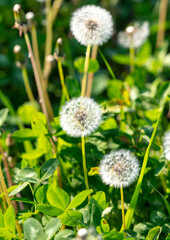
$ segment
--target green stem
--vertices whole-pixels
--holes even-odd
[[[2,187],[5,197],[6,201],[8,206],[12,206],[13,207],[8,194],[6,184],[4,180],[3,174],[1,166],[0,167],[0,180]],[[22,238],[22,232],[21,227],[16,219],[16,228],[19,236],[21,240]]]
[[[37,87],[38,92],[40,99],[41,106],[44,114],[46,116],[48,128],[51,129],[50,124],[49,118],[46,105],[44,95],[43,89],[41,83],[40,76],[39,76],[37,67],[33,53],[29,38],[27,33],[24,33],[25,41],[28,49],[28,53],[29,52],[32,65],[34,74]]]
[[[125,119],[125,115],[124,108],[123,105],[120,109],[120,119],[121,117],[120,122],[120,129],[122,132],[126,132],[126,125],[124,121]]]
[[[81,95],[83,97],[85,97],[86,93],[86,87],[87,77],[89,62],[90,55],[91,45],[88,45],[87,47],[85,60],[84,71],[83,77],[82,80]]]
[[[133,41],[131,41],[130,49],[129,50],[130,64],[130,71],[131,73],[134,72],[135,68],[134,62],[135,56],[135,50],[133,45]]]
[[[89,73],[88,75],[87,90],[86,95],[87,97],[91,97],[92,87],[93,83],[93,79],[94,73]],[[92,48],[91,59],[95,60],[96,59],[98,50],[98,46],[93,46]]]
[[[71,220],[75,234],[77,235],[77,232],[73,221],[71,217],[70,216],[67,211],[65,211],[68,216]]]
[[[60,58],[57,59],[58,63],[58,68],[60,79],[61,84],[62,88],[62,90],[68,102],[70,99],[69,94],[65,83],[64,78],[63,70],[61,60]]]
[[[28,78],[28,76],[27,71],[25,67],[22,67],[21,71],[22,69],[22,74],[24,82],[25,87],[29,101],[35,106],[35,100],[32,92]]]
[[[123,225],[122,223],[123,227],[123,231],[124,230],[126,229],[125,218],[124,204],[124,200],[123,187],[120,188],[121,200],[122,214],[122,221]]]
[[[87,173],[86,161],[85,150],[85,140],[83,135],[82,140],[82,154],[83,166],[84,176],[86,189],[89,190],[88,176]],[[90,199],[90,194],[89,197]]]
[[[157,131],[158,126],[161,119],[162,113],[163,115],[163,110],[165,108],[160,109],[160,114],[154,128],[149,144],[145,153],[143,164],[142,166],[140,175],[138,180],[137,185],[134,192],[130,202],[130,204],[125,217],[126,223],[126,229],[129,229],[131,225],[132,220],[136,206],[139,195],[139,194],[141,187],[142,183],[146,168],[149,156],[150,150],[152,144]],[[123,225],[122,228],[123,230]]]

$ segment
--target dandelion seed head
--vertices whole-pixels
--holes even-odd
[[[135,22],[134,25],[129,26],[123,31],[119,32],[118,37],[118,41],[119,45],[120,45],[125,48],[130,48],[131,44],[132,44],[134,48],[137,48],[141,46],[146,40],[149,35],[149,24],[148,22],[144,22],[141,24],[137,22]]]
[[[13,12],[18,13],[21,11],[21,5],[19,4],[15,4],[13,8]]]
[[[86,46],[90,44],[91,45],[101,45],[107,41],[111,36],[113,32],[113,22],[111,14],[106,10],[98,6],[92,5],[87,5],[80,8],[73,13],[70,24],[71,30],[74,36],[77,40],[77,41]]]
[[[99,106],[93,99],[85,97],[86,98],[80,97],[78,98],[74,98],[66,103],[63,107],[60,113],[60,123],[63,130],[69,135],[73,137],[77,137],[88,136],[92,133],[99,127],[102,117],[102,115],[101,110]]]
[[[88,233],[87,229],[83,228],[82,228],[78,230],[77,235],[79,237],[85,239],[83,238],[87,237]]]
[[[104,156],[104,157],[100,164],[100,176],[103,182],[108,185],[113,186],[117,188],[124,187],[126,187],[133,183],[136,179],[139,173],[139,162],[137,158],[133,155],[131,153],[129,150],[121,149],[122,150],[113,151],[110,153]]]
[[[163,146],[165,158],[169,161],[170,161],[170,130],[166,132],[163,138]]]
[[[28,14],[27,12],[25,16],[28,21],[29,21],[33,20],[35,16],[33,12],[28,12]]]

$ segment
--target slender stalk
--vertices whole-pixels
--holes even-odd
[[[85,140],[83,136],[82,138],[82,154],[83,166],[84,176],[86,189],[89,190],[88,176],[87,173],[86,161],[85,150]],[[90,200],[90,195],[88,197]]]
[[[83,97],[85,97],[86,89],[87,76],[89,63],[89,59],[90,55],[91,45],[88,45],[87,47],[85,60],[84,71],[83,77],[82,80],[81,95]]]
[[[129,50],[130,64],[130,71],[131,73],[134,72],[135,68],[134,63],[135,54],[135,50],[133,45],[133,41],[131,41],[130,49]]]
[[[58,14],[60,8],[63,1],[64,0],[54,0],[51,10],[52,12],[51,11],[52,17],[52,21],[54,22]]]
[[[44,95],[46,106],[47,104],[47,109],[50,121],[51,120],[53,120],[54,114],[53,115],[53,110],[51,104],[48,94],[47,90],[46,89],[46,84],[44,79],[43,78],[41,67],[39,53],[38,47],[37,34],[35,23],[33,22],[31,25],[31,35],[32,39],[33,51],[35,59],[36,65],[37,63],[37,68],[38,72],[42,87]]]
[[[23,66],[22,69],[21,69],[24,82],[25,87],[29,101],[34,105],[35,105],[35,100],[32,92],[28,78],[28,76],[26,68]]]
[[[40,76],[42,75],[41,70],[40,60],[38,47],[37,34],[35,23],[32,23],[31,26],[31,35],[32,41],[33,51],[35,59],[37,66],[38,71]]]
[[[129,207],[126,213],[125,220],[126,218],[126,229],[129,229],[131,225],[132,220],[136,206],[140,191],[142,183],[146,168],[149,156],[150,150],[152,144],[157,131],[158,126],[162,116],[164,107],[160,109],[160,114],[155,125],[151,138],[149,144],[145,153],[144,159],[140,174],[135,190],[131,199]],[[122,228],[123,230],[123,225]]]
[[[57,59],[58,63],[58,68],[60,79],[61,84],[62,88],[62,90],[68,102],[70,100],[68,91],[65,83],[64,78],[63,70],[61,60],[60,58]]]
[[[159,16],[158,29],[157,38],[156,47],[160,47],[162,44],[164,40],[165,32],[165,26],[167,11],[168,0],[160,0]]]
[[[50,129],[50,125],[49,118],[46,105],[45,102],[44,93],[42,87],[40,78],[38,72],[37,67],[33,53],[29,38],[28,34],[26,33],[24,33],[24,35],[27,47],[29,52],[32,65],[34,74],[37,87],[38,92],[40,99],[40,103],[44,114],[45,114],[47,121],[48,128]]]
[[[122,212],[122,216],[123,230],[127,229],[126,228],[125,221],[125,217],[124,204],[124,199],[123,188],[122,187],[120,188],[121,200]]]
[[[5,199],[5,196],[2,196],[2,208],[5,212],[7,208],[7,207]],[[0,193],[4,193],[3,192],[1,181],[0,182]]]
[[[125,115],[124,108],[123,105],[120,109],[120,119],[121,117],[120,124],[120,129],[122,132],[126,132],[126,125],[124,121],[125,119]]]
[[[52,21],[51,8],[51,0],[46,0],[46,13],[47,11],[46,20],[47,24],[46,25],[46,35],[45,50],[44,63],[44,67],[43,76],[46,71],[47,66],[46,57],[51,54],[52,48]]]
[[[11,202],[8,194],[6,185],[4,179],[2,169],[0,165],[0,180],[2,187],[5,197],[6,201],[8,206],[12,206],[12,203]],[[17,220],[16,221],[16,228],[19,235],[20,239],[22,239],[22,233],[21,226],[19,224]]]
[[[93,83],[93,79],[94,73],[89,73],[88,75],[87,90],[86,95],[87,97],[91,97],[92,87]],[[92,48],[91,59],[94,59],[95,60],[97,56],[98,48],[98,46],[93,46]]]

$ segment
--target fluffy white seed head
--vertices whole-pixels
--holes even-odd
[[[125,48],[130,48],[131,44],[132,44],[134,48],[137,48],[141,46],[146,40],[149,35],[149,24],[148,22],[144,22],[141,24],[137,22],[135,22],[134,25],[129,26],[123,31],[119,32],[118,37],[118,41],[119,45],[120,45]]]
[[[170,161],[170,130],[166,132],[163,139],[163,145],[165,158],[169,161]]]
[[[27,14],[25,15],[27,20],[29,21],[33,20],[35,16],[33,12],[28,12],[29,13],[25,13]]]
[[[108,185],[113,186],[117,188],[124,187],[126,187],[133,183],[136,179],[139,173],[139,163],[137,158],[133,155],[131,153],[129,150],[121,149],[122,150],[112,151],[110,153],[104,156],[104,157],[100,164],[100,176],[103,182]]]
[[[101,45],[107,41],[111,36],[113,32],[113,22],[111,14],[106,10],[98,6],[92,5],[86,5],[75,11],[72,16],[70,24],[71,30],[74,36],[77,40],[79,42],[83,45],[87,46],[88,44],[93,45]]]
[[[66,103],[63,107],[60,113],[60,124],[63,130],[69,135],[75,137],[89,136],[92,133],[99,127],[102,117],[102,115],[101,110],[99,106],[95,101],[90,98],[84,97],[86,98],[80,97],[78,98],[74,98]]]
[[[13,8],[13,12],[18,13],[19,13],[21,9],[21,5],[19,4],[15,4]]]

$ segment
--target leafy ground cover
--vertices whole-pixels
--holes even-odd
[[[2,44],[0,58],[1,69],[0,74],[0,156],[1,161],[0,176],[0,239],[19,239],[34,240],[95,239],[170,240],[170,207],[169,203],[170,185],[170,123],[170,86],[169,79],[170,75],[169,32],[169,16],[165,16],[168,9],[167,0],[157,1],[66,1],[58,0],[9,2],[2,0],[0,17],[2,34],[1,39]]]

